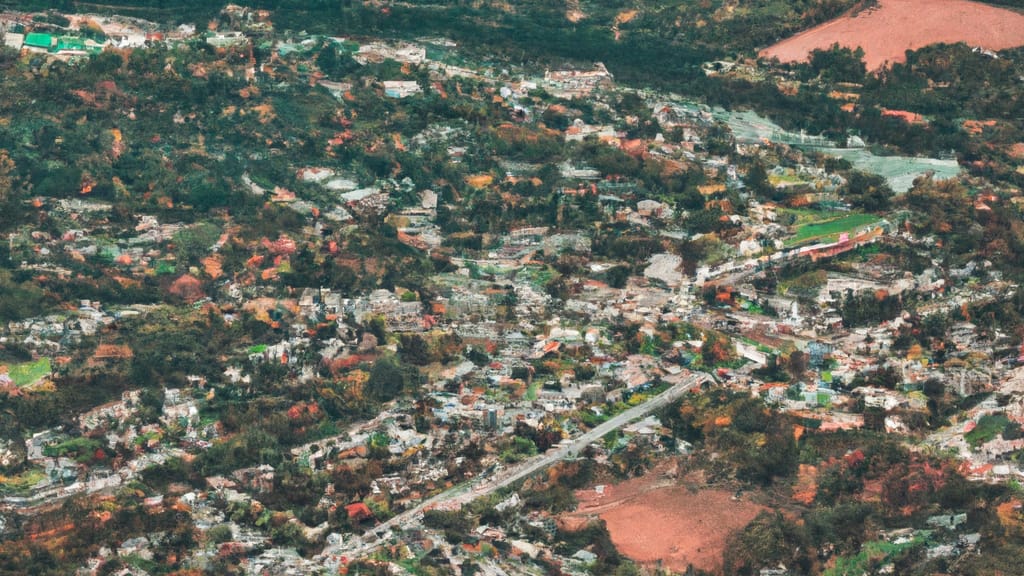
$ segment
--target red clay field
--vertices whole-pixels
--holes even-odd
[[[684,572],[690,564],[706,571],[719,572],[722,568],[723,553],[727,539],[732,533],[742,529],[765,508],[744,498],[734,499],[732,492],[718,489],[703,489],[694,491],[670,481],[654,482],[649,476],[606,487],[600,496],[593,489],[576,492],[580,503],[576,511],[568,515],[575,518],[598,516],[605,521],[613,543],[622,555],[644,564],[653,565],[660,561],[663,566],[677,572]]]
[[[805,61],[813,49],[826,49],[837,42],[842,46],[854,49],[859,46],[864,50],[868,70],[877,70],[886,64],[905,61],[905,51],[918,49],[930,44],[962,42],[992,50],[1000,50],[1024,45],[1024,15],[1013,11],[964,0],[880,0],[877,6],[852,15],[844,16],[810,29],[762,50],[760,56],[768,58],[776,58],[784,62]]]

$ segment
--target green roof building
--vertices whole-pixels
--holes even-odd
[[[38,33],[34,32],[26,35],[24,40],[23,47],[39,49],[49,51],[54,46],[55,40],[51,34],[45,33]]]
[[[86,48],[85,42],[81,38],[73,37],[60,37],[57,42],[56,49],[57,52],[66,51],[80,51],[84,52]]]

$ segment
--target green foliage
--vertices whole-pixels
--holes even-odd
[[[835,544],[837,554],[856,553],[861,550],[861,546],[868,528],[868,522],[872,516],[876,514],[875,507],[871,504],[855,502],[844,503],[831,506],[823,502],[821,506],[808,514],[807,529],[810,536],[815,542]]]
[[[850,327],[878,323],[895,318],[902,310],[901,299],[897,296],[864,292],[858,294],[848,291],[840,306],[840,310],[844,326]]]
[[[50,375],[52,371],[51,362],[49,358],[45,357],[36,361],[14,365],[9,367],[9,376],[17,387],[22,387],[27,386],[35,383],[44,377]]]
[[[233,536],[231,527],[226,524],[220,524],[210,528],[206,533],[206,537],[207,541],[217,544],[223,543],[231,540]]]
[[[457,543],[465,539],[474,526],[473,521],[460,511],[428,510],[423,513],[423,522],[424,526],[444,531],[447,539],[453,543]]]
[[[532,491],[525,495],[524,502],[526,507],[533,510],[543,510],[556,513],[574,509],[578,505],[572,490],[560,484],[556,484],[539,490]]]
[[[810,271],[802,274],[790,280],[786,280],[782,281],[781,285],[784,290],[788,292],[792,292],[801,295],[814,295],[820,288],[826,284],[828,277],[828,271],[819,269]]]
[[[180,386],[186,374],[194,374],[215,377],[222,372],[219,351],[231,348],[234,342],[242,336],[240,324],[228,326],[218,315],[186,314],[153,312],[143,320],[126,322],[125,330],[131,334],[131,346],[134,352],[130,370],[132,375],[138,381],[153,385],[168,384],[172,387]]]
[[[558,553],[568,556],[581,549],[588,549],[598,556],[597,564],[591,567],[592,573],[609,573],[624,561],[612,542],[611,536],[603,519],[589,523],[579,530],[573,531],[559,530],[556,535],[558,543],[555,548]]]
[[[513,436],[509,446],[501,455],[502,459],[507,462],[515,462],[534,455],[538,454],[538,448],[530,439],[519,436]]]
[[[863,470],[839,464],[822,468],[818,480],[818,491],[816,497],[818,502],[824,505],[847,499],[861,490],[863,486]]]
[[[29,468],[17,474],[9,475],[11,471],[5,469],[5,480],[0,487],[0,494],[27,495],[31,495],[32,488],[38,484],[47,480],[47,474],[40,468]]]
[[[913,548],[923,546],[925,542],[924,537],[918,536],[906,542],[897,544],[884,541],[872,541],[865,544],[859,553],[851,557],[842,557],[838,558],[834,567],[825,571],[825,576],[856,576],[880,567],[887,561],[892,561]]]
[[[360,66],[347,52],[339,49],[334,42],[328,42],[320,51],[316,58],[316,63],[320,70],[330,78],[336,80],[347,76],[359,70]]]
[[[763,163],[758,160],[752,163],[743,179],[745,184],[756,196],[773,200],[781,200],[779,192],[769,181],[768,174]]]
[[[371,368],[369,380],[366,386],[366,392],[372,398],[378,401],[388,401],[403,393],[410,386],[418,381],[415,370],[402,364],[394,356],[386,356],[377,360]]]
[[[795,235],[789,238],[785,242],[788,247],[809,243],[836,241],[840,233],[844,232],[853,233],[857,230],[871,224],[878,222],[878,217],[867,214],[853,214],[823,221],[809,223],[799,226]]]
[[[81,462],[86,463],[104,459],[102,447],[104,446],[99,440],[82,437],[77,437],[65,441],[55,445],[46,446],[43,451],[44,455],[51,457],[71,457]]]
[[[308,543],[301,526],[299,523],[288,521],[281,525],[271,528],[270,533],[271,540],[276,546],[289,547],[304,548]]]
[[[826,82],[843,82],[858,83],[862,82],[867,72],[863,59],[865,51],[859,47],[855,50],[839,46],[837,42],[827,50],[816,49],[811,51],[810,57],[809,68],[811,75],[817,77]]]
[[[201,222],[181,230],[174,235],[173,242],[177,249],[176,254],[179,262],[194,265],[211,251],[221,232],[219,227],[209,222]]]
[[[788,382],[790,378],[780,365],[776,354],[772,354],[768,356],[766,364],[761,368],[755,370],[754,373],[757,377],[762,379],[767,382]],[[787,398],[789,398],[789,393],[787,388]]]
[[[884,179],[880,176],[868,174],[858,171],[851,171],[847,176],[847,185],[844,199],[855,208],[870,212],[881,212],[889,208],[893,192]]]
[[[1002,433],[1007,427],[1010,421],[1006,415],[1002,413],[995,413],[991,414],[986,414],[979,418],[974,429],[964,435],[964,439],[970,444],[975,447],[991,440]]]
[[[0,301],[0,321],[19,320],[28,317],[37,315],[42,311],[44,302],[44,292],[33,283],[26,281],[20,282],[15,279],[11,272],[5,269],[0,269],[0,293],[4,294]]]
[[[790,477],[796,472],[799,458],[799,451],[792,433],[792,427],[775,422],[774,428],[767,431],[763,447],[748,448],[744,457],[739,458],[737,476],[742,479],[765,485],[771,484],[777,479],[784,479]]]
[[[760,568],[775,567],[781,564],[800,573],[809,573],[813,560],[805,528],[788,521],[780,512],[762,512],[746,527],[739,533],[730,538],[724,565],[726,574],[756,574]]]
[[[268,423],[245,425],[240,434],[228,440],[216,442],[202,454],[194,466],[195,471],[204,476],[229,473],[234,470],[245,467],[266,464],[277,467],[283,458],[282,449],[278,437],[268,432]]]

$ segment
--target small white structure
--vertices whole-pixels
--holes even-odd
[[[404,98],[416,94],[421,93],[422,89],[416,81],[383,81],[385,96],[392,98]]]

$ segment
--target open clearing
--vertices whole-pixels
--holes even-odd
[[[15,385],[20,388],[29,387],[35,384],[43,378],[49,376],[52,372],[51,362],[49,358],[44,357],[36,361],[13,365],[9,369],[9,376]]]
[[[934,180],[940,180],[954,178],[960,173],[960,166],[955,158],[942,159],[899,156],[878,156],[862,148],[818,148],[818,152],[842,158],[848,161],[858,170],[882,176],[893,191],[900,195],[911,189],[916,178],[930,174]]]
[[[744,498],[734,500],[732,491],[717,489],[692,489],[663,478],[652,471],[644,477],[604,487],[601,495],[594,489],[578,491],[579,508],[566,516],[578,518],[598,516],[606,522],[612,541],[620,553],[642,564],[654,564],[660,561],[663,566],[677,572],[685,572],[689,565],[704,570],[715,572],[721,571],[724,547],[729,536],[747,525],[765,508]]]
[[[780,142],[847,160],[858,170],[882,176],[895,193],[901,194],[911,189],[916,178],[929,175],[938,180],[953,178],[960,174],[960,167],[956,159],[922,158],[902,156],[879,156],[864,148],[838,148],[821,137],[789,132],[770,120],[750,111],[727,111],[723,109],[714,109],[714,118],[727,124],[737,140],[744,143],[758,143],[767,140]]]
[[[810,29],[762,50],[760,56],[768,58],[776,58],[784,62],[806,61],[811,51],[817,49],[826,49],[835,43],[851,49],[863,48],[865,64],[869,70],[878,70],[888,63],[905,62],[905,51],[918,49],[931,44],[960,42],[993,50],[1001,50],[1024,45],[1024,15],[1008,10],[965,0],[879,0],[877,7],[868,9],[854,15],[847,15]]]

